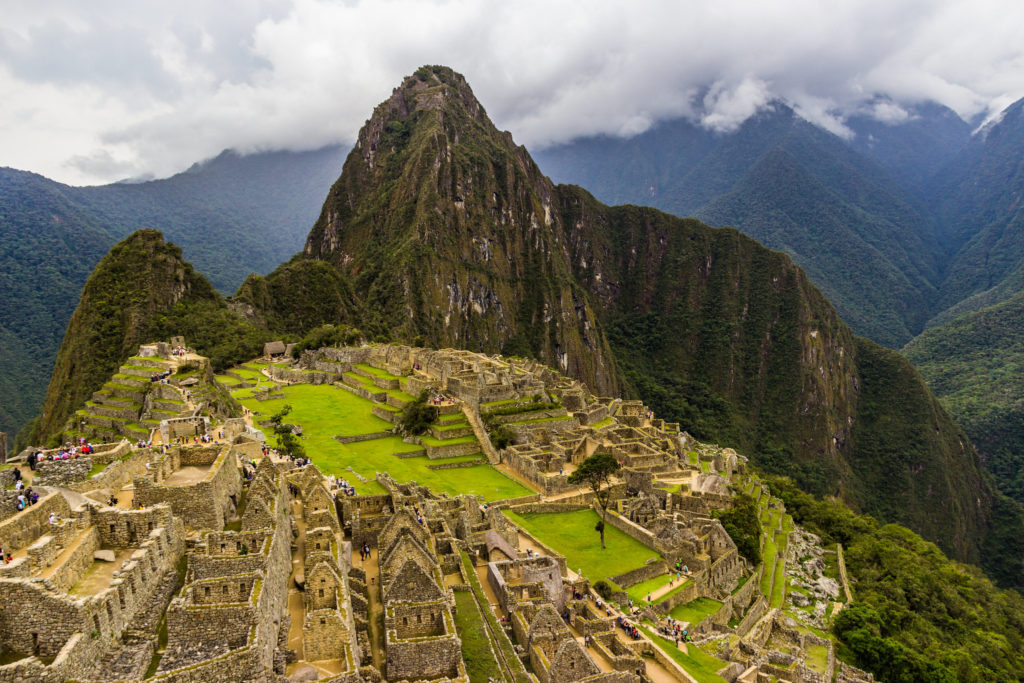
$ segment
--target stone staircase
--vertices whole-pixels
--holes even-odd
[[[76,412],[71,431],[91,439],[106,441],[117,440],[124,437],[134,440],[147,440],[153,428],[158,427],[161,420],[180,416],[185,412],[186,406],[181,390],[171,385],[151,382],[150,378],[155,374],[174,369],[175,363],[160,358],[133,356],[87,401],[84,407]]]

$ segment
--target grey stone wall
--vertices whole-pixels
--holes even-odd
[[[35,477],[32,482],[38,486],[50,486],[67,488],[73,484],[87,480],[93,464],[92,459],[88,456],[64,460],[44,461],[37,463]]]

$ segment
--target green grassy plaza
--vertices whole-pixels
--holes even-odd
[[[675,619],[696,625],[715,612],[722,606],[722,602],[708,598],[698,598],[690,602],[677,606],[671,610],[670,615]]]
[[[394,454],[422,451],[423,446],[405,443],[399,436],[391,436],[346,444],[334,440],[335,434],[358,435],[391,431],[392,424],[373,415],[371,402],[343,389],[330,385],[297,384],[282,387],[285,398],[260,401],[252,398],[249,390],[232,390],[232,396],[257,415],[256,420],[268,417],[280,411],[285,404],[293,406],[285,421],[302,426],[303,432],[302,442],[308,455],[324,473],[348,479],[360,494],[384,493],[384,489],[374,480],[376,472],[387,472],[399,483],[415,481],[439,493],[458,494],[476,494],[489,501],[529,495],[533,492],[499,472],[488,464],[445,470],[430,470],[426,466],[465,461],[466,457],[430,460],[423,456],[400,458]],[[353,479],[349,466],[370,481],[363,483]],[[463,439],[432,443],[443,444],[474,441],[473,436]]]
[[[651,558],[661,559],[659,554],[612,526],[606,526],[605,535],[607,548],[602,550],[598,533],[594,528],[600,516],[590,508],[572,512],[520,515],[510,511],[504,511],[507,516],[557,552],[565,556],[569,568],[573,571],[583,570],[583,574],[592,582],[602,579],[606,579],[643,566]]]

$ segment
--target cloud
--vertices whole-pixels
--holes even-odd
[[[876,118],[894,123],[915,103],[936,100],[966,117],[989,114],[1024,95],[1024,50],[1016,29],[1024,23],[1024,5],[1008,0],[834,0],[784,0],[779,2],[668,0],[553,2],[549,0],[347,0],[186,0],[158,4],[108,0],[58,2],[9,4],[0,33],[0,162],[73,183],[108,182],[123,176],[168,175],[224,150],[309,149],[335,142],[351,142],[370,112],[405,76],[423,64],[448,64],[465,75],[495,122],[528,146],[542,146],[592,134],[632,136],[667,118],[685,116],[715,130],[727,131],[778,98],[818,125],[848,137],[844,116],[869,110]]]

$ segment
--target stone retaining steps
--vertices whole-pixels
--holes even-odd
[[[87,438],[97,438],[107,441],[128,437],[135,440],[146,440],[161,420],[181,416],[186,410],[187,405],[181,390],[171,385],[155,384],[150,379],[154,374],[173,369],[174,363],[158,358],[131,357],[86,403],[84,408],[76,412],[70,427],[73,432],[82,431]],[[150,415],[144,420],[140,420],[148,394],[150,398]]]

